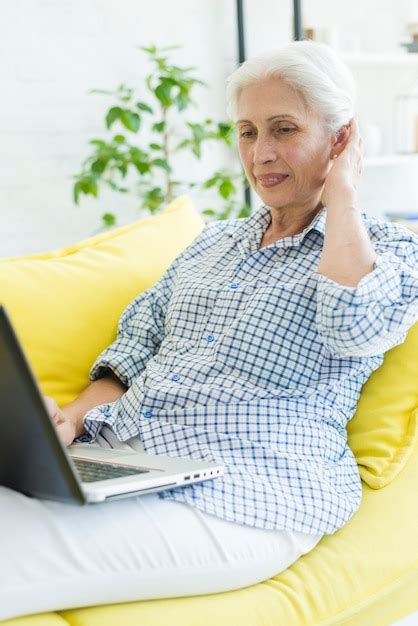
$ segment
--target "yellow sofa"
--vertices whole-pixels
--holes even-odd
[[[409,332],[406,341],[386,354],[384,363],[371,377],[363,388],[356,414],[348,425],[349,443],[356,456],[363,481],[363,499],[359,511],[345,526],[333,535],[325,536],[314,549],[283,572],[262,583],[235,591],[205,596],[152,600],[58,611],[53,613],[19,617],[0,624],[19,626],[233,626],[386,626],[418,609],[418,327],[417,323]],[[204,223],[187,197],[181,197],[159,214],[55,252],[0,260],[0,302],[8,310],[44,393],[55,397],[60,405],[68,403],[87,385],[89,368],[95,357],[114,337],[119,315],[134,296],[154,283],[172,261],[202,230]]]

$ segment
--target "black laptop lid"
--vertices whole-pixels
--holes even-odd
[[[29,495],[47,499],[67,500],[81,502],[85,501],[81,489],[59,437],[45,407],[37,384],[21,348],[4,307],[0,306],[0,484]]]

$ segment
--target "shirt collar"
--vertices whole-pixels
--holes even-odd
[[[235,241],[250,240],[255,240],[260,241],[262,236],[270,223],[271,219],[271,214],[270,209],[264,205],[247,218],[232,220],[230,225],[227,227],[225,232],[232,237]],[[323,237],[325,234],[326,210],[324,206],[319,212],[312,221],[302,232],[292,236],[284,238],[284,240],[290,240],[290,244],[300,244],[309,232],[313,230],[318,231]]]

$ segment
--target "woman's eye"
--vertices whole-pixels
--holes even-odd
[[[240,133],[240,137],[248,137],[252,136],[253,132],[254,131],[241,131]]]
[[[291,134],[289,133],[295,130],[293,128],[283,127],[277,130],[282,131],[286,131],[282,134]]]

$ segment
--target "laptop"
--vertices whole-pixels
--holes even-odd
[[[176,457],[100,448],[86,444],[76,444],[66,448],[61,441],[46,408],[41,392],[4,307],[0,307],[0,484],[32,497],[84,504],[102,502],[180,487],[222,476],[225,468],[221,465]]]

